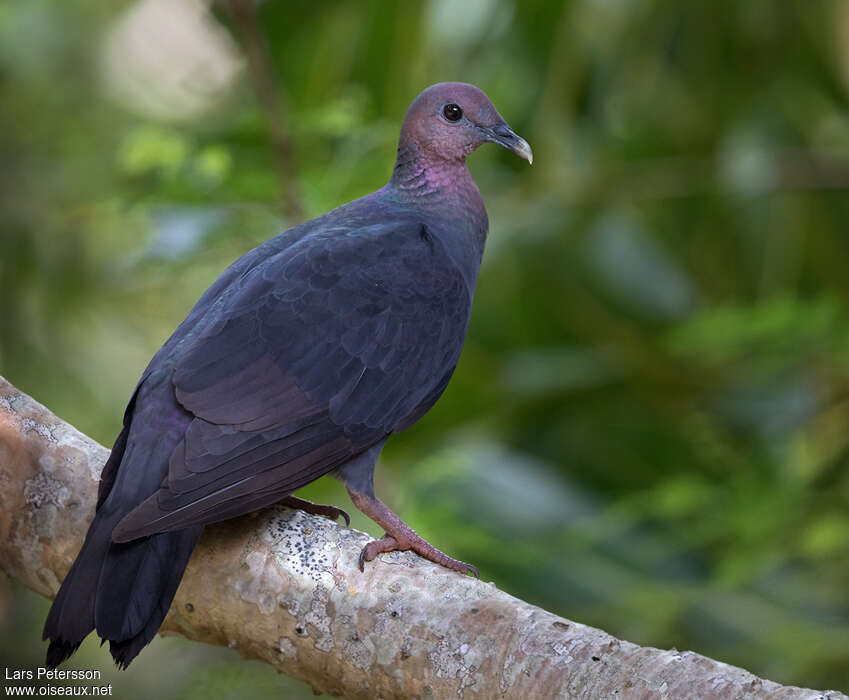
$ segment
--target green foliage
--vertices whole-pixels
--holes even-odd
[[[270,130],[284,128],[292,141],[297,193],[309,217],[375,189],[388,179],[403,110],[422,87],[444,79],[478,83],[535,151],[533,168],[494,148],[483,148],[470,162],[488,205],[492,229],[464,356],[444,398],[415,428],[389,442],[378,478],[379,492],[438,547],[479,565],[484,578],[527,600],[640,643],[693,649],[793,685],[849,689],[849,12],[840,0],[711,3],[477,0],[473,2],[259,3],[258,11],[285,109],[285,124],[266,113],[225,10],[193,20],[166,14],[180,2],[32,1],[0,4],[0,159],[0,373],[102,443],[113,441],[126,400],[143,366],[211,281],[236,257],[290,224]],[[172,692],[225,695],[251,683],[236,658],[218,650],[213,671],[196,646],[157,641],[114,686],[149,698]],[[6,607],[4,652],[36,664],[42,603],[3,583],[17,605]],[[339,484],[320,482],[306,489],[306,496],[347,503]],[[269,676],[251,697],[299,693]],[[131,13],[158,6],[153,28]],[[91,644],[80,664],[104,660]],[[353,525],[379,533],[361,517]]]

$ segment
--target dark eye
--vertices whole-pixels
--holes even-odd
[[[443,114],[446,119],[452,122],[459,121],[463,116],[463,112],[460,106],[454,103],[448,103],[443,109]]]

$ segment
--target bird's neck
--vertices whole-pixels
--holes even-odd
[[[431,206],[445,200],[451,200],[457,214],[457,205],[471,216],[486,214],[480,193],[469,171],[464,158],[449,161],[432,155],[418,147],[414,142],[409,145],[399,147],[398,155],[392,177],[389,184],[403,197],[414,201],[428,201]]]
[[[397,200],[406,206],[414,207],[427,215],[428,222],[438,229],[433,232],[441,238],[473,288],[488,232],[488,219],[483,200],[464,159],[452,161],[431,157],[413,144],[406,147],[399,147],[398,156],[392,177],[387,186]]]

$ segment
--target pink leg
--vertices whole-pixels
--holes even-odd
[[[452,558],[435,548],[419,536],[390,509],[375,496],[353,491],[349,488],[348,490],[353,503],[362,512],[373,520],[385,530],[385,536],[366,545],[359,556],[359,569],[363,571],[365,562],[373,560],[379,553],[397,550],[411,550],[428,560],[463,574],[471,574],[479,579],[479,572],[474,566]]]
[[[345,520],[346,526],[350,526],[350,516],[343,510],[334,506],[317,504],[290,495],[281,500],[279,503],[292,508],[299,509],[311,514],[322,516],[335,520],[341,517]]]

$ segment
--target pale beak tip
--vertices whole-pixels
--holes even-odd
[[[491,141],[500,145],[508,149],[521,158],[527,160],[531,165],[533,162],[533,154],[530,146],[526,140],[519,136],[506,124],[500,124],[493,127],[481,127],[483,131],[485,140]]]
[[[528,161],[531,166],[533,163],[533,153],[531,147],[525,140],[518,136],[518,142],[514,148],[512,149],[516,155]]]
[[[513,153],[527,161],[530,165],[534,165],[534,153],[531,149],[531,145],[521,137],[517,137],[518,142],[510,149]]]

